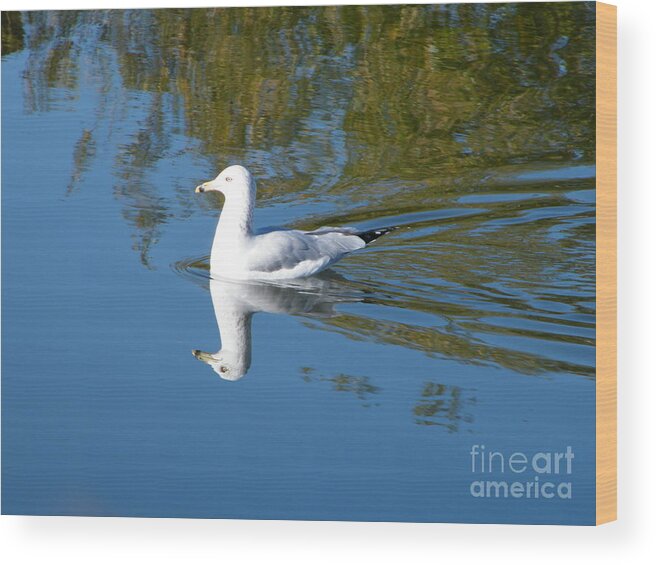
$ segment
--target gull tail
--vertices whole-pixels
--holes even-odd
[[[388,227],[371,230],[360,232],[355,234],[367,244],[392,231],[398,229],[398,226],[394,226],[392,227]]]

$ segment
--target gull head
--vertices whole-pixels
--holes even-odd
[[[250,363],[238,355],[232,355],[228,352],[220,351],[216,353],[210,353],[194,349],[191,353],[195,358],[209,365],[222,379],[230,381],[236,381],[242,378],[248,371]]]
[[[232,165],[220,172],[215,179],[203,183],[196,187],[195,192],[200,193],[216,191],[223,193],[227,197],[234,195],[254,195],[255,187],[254,181],[250,173],[245,167],[238,165]]]

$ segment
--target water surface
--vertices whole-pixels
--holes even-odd
[[[3,503],[4,513],[381,520],[585,523],[594,521],[594,414],[595,334],[594,4],[583,3],[2,13]],[[247,166],[259,181],[256,225],[308,228],[330,225],[401,227],[316,280],[280,288],[210,283],[205,263],[222,202],[219,196],[193,194],[194,187],[234,162]],[[473,444],[507,452],[574,449],[573,499],[476,499],[469,494]],[[231,383],[192,355],[192,349],[214,354],[233,336],[242,336]]]

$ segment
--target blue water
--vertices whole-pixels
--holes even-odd
[[[243,146],[232,138],[218,148],[195,122],[181,82],[160,91],[143,85],[143,75],[130,76],[118,44],[98,30],[113,26],[111,12],[90,12],[65,21],[24,17],[25,45],[2,58],[2,513],[14,514],[583,524],[595,522],[594,169],[585,146],[558,161],[559,141],[543,141],[545,155],[504,156],[500,165],[478,161],[444,165],[419,154],[416,168],[385,165],[394,151],[364,144],[346,117],[360,52],[346,42],[325,61],[321,36],[297,37],[288,40],[304,53],[292,75],[299,89],[309,79],[310,114],[278,125],[289,138],[272,145],[256,125],[245,129]],[[247,164],[261,181],[256,221],[259,226],[398,225],[402,228],[342,262],[312,288],[212,288],[204,266],[222,201],[192,189],[232,161]],[[572,483],[572,498],[477,498],[470,494],[472,480],[516,480],[510,473],[472,473],[470,452],[475,444],[505,454],[574,451],[573,473],[554,477]],[[248,368],[232,383],[190,353],[195,349],[215,353],[221,346],[215,311],[248,294],[259,306],[252,311]],[[47,54],[63,47],[63,35],[77,48],[75,64],[47,63]],[[555,121],[548,124],[577,147],[580,130]],[[144,11],[127,25],[146,33],[153,12]],[[545,90],[562,79],[565,49],[558,72],[545,79]],[[39,25],[54,31],[49,43],[38,43]],[[139,57],[157,61],[157,51],[144,48]],[[328,66],[308,74],[315,56]],[[532,481],[536,474],[526,471],[517,480]],[[132,54],[142,48],[137,34]]]

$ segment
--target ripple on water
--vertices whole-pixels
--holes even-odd
[[[354,339],[385,343],[468,364],[495,365],[524,374],[566,373],[594,377],[595,320],[588,307],[594,304],[594,279],[577,263],[590,259],[579,245],[572,246],[571,240],[583,237],[578,231],[587,225],[594,201],[587,197],[591,190],[576,183],[588,182],[577,178],[563,186],[535,191],[527,181],[525,190],[464,195],[457,194],[438,208],[354,221],[360,214],[356,209],[352,215],[315,218],[315,225],[356,225],[364,229],[393,225],[402,227],[363,251],[352,255],[319,276],[331,282],[334,295],[356,298],[339,304],[336,315],[307,325],[315,330],[336,332]],[[209,256],[187,258],[172,265],[176,272],[202,287],[209,287]],[[326,292],[325,286],[310,291]],[[552,237],[557,227],[558,239]],[[309,292],[301,286],[297,291]]]

